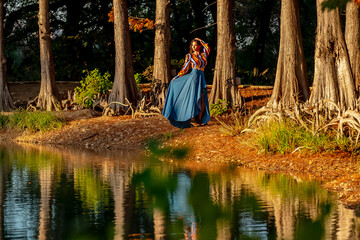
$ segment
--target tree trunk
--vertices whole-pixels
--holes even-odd
[[[53,60],[51,48],[51,38],[49,18],[49,4],[48,0],[39,0],[39,19],[38,23],[39,27],[40,54],[41,70],[41,85],[40,92],[38,96],[38,101],[37,106],[42,110],[50,111],[56,109],[54,110],[59,110],[61,107],[59,103],[60,96],[57,88],[55,82],[55,73]]]
[[[236,52],[234,26],[233,9],[233,0],[217,0],[217,51],[213,83],[210,98],[210,103],[216,103],[220,99],[229,101],[231,107],[235,107],[242,106],[242,100],[235,81],[235,54]]]
[[[0,0],[0,62],[1,60],[0,67],[0,111],[8,111],[14,109],[15,107],[12,100],[9,92],[7,83],[6,78],[6,63],[4,41],[5,43],[4,34],[4,0]]]
[[[131,104],[136,104],[137,98],[137,88],[134,76],[131,48],[130,36],[128,18],[127,5],[126,0],[113,0],[114,14],[114,28],[115,50],[115,72],[113,88],[109,97],[109,103],[114,102],[119,102],[123,104],[127,104],[126,98]],[[109,106],[116,112],[119,112],[121,108],[125,108],[123,106],[118,104],[113,103]]]
[[[300,100],[304,102],[308,100],[310,94],[307,77],[306,65],[303,48],[300,24],[299,9],[299,4],[298,0],[282,0],[281,3],[280,43],[279,52],[275,82],[273,92],[267,106],[275,109],[290,108],[294,107]]]
[[[262,70],[262,65],[266,40],[267,33],[269,30],[271,15],[275,0],[266,0],[263,5],[263,7],[261,11],[261,16],[259,16],[260,20],[260,25],[259,30],[255,52],[255,54],[254,75],[257,76]]]
[[[353,2],[347,3],[346,12],[345,38],[349,56],[353,76],[355,82],[356,90],[359,91],[360,79],[360,22],[360,11],[358,6]]]
[[[166,92],[170,81],[171,74],[170,51],[171,34],[170,31],[170,0],[156,0],[156,18],[155,41],[154,60],[153,81],[153,85],[154,93],[156,98],[153,102],[154,104],[159,106],[163,106],[165,99]]]
[[[321,5],[324,0],[317,0],[317,33],[315,47],[315,62],[313,87],[309,101],[310,107],[319,104],[320,108],[326,107],[332,109],[332,105],[323,102],[324,98],[332,101],[339,106],[341,110],[351,109],[354,108],[356,99],[356,91],[348,54],[341,26],[339,9],[321,11]]]

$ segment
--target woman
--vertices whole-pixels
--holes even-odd
[[[191,41],[189,53],[186,56],[184,65],[176,77],[174,77],[170,83],[167,94],[162,114],[168,119],[173,126],[180,128],[186,128],[191,126],[190,121],[194,117],[196,123],[200,126],[207,123],[210,119],[209,106],[208,102],[205,77],[204,76],[204,69],[207,63],[207,58],[210,51],[208,44],[198,38]],[[189,75],[187,73],[191,65],[192,70]]]

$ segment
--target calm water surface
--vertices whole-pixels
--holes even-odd
[[[198,166],[185,167],[182,163],[161,163],[158,157],[144,158],[129,153],[110,155],[52,149],[43,147],[6,145],[0,147],[0,239],[206,239],[318,239],[360,239],[360,220],[358,210],[347,209],[337,200],[336,196],[320,188],[317,184],[299,179],[236,168],[214,167],[205,169]]]

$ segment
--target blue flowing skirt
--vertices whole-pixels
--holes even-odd
[[[185,128],[190,127],[190,119],[200,114],[201,109],[201,95],[203,92],[204,96],[205,110],[201,122],[202,124],[206,124],[210,119],[209,105],[207,96],[206,83],[203,71],[197,69],[193,69],[190,74],[187,74],[171,81],[168,89],[166,98],[162,114],[168,119],[173,126],[180,128]]]

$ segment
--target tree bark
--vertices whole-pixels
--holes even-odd
[[[360,79],[360,22],[360,11],[358,6],[353,2],[348,2],[346,9],[346,14],[345,35],[345,39],[349,55],[350,62],[353,76],[355,82],[356,90],[359,91]]]
[[[235,56],[236,52],[234,27],[233,6],[233,0],[217,0],[217,50],[215,68],[213,83],[209,103],[216,103],[220,99],[226,100],[230,103],[231,107],[235,107],[242,106],[242,100],[235,81]]]
[[[55,73],[53,60],[51,48],[51,38],[49,18],[50,13],[49,10],[49,4],[48,0],[39,0],[39,18],[38,22],[39,28],[40,53],[41,71],[41,85],[40,92],[38,98],[37,106],[42,110],[50,111],[54,110],[59,110],[61,107],[59,103],[60,96],[57,88],[55,82]]]
[[[306,102],[308,99],[310,94],[307,77],[306,65],[303,48],[299,12],[299,0],[282,0],[281,3],[280,44],[278,61],[274,87],[272,95],[267,105],[267,106],[275,109],[292,108],[301,101]]]
[[[113,87],[109,99],[110,106],[115,112],[119,112],[124,107],[118,104],[112,103],[113,102],[119,102],[123,104],[127,104],[126,99],[132,104],[136,104],[137,98],[137,88],[134,76],[131,48],[130,36],[128,18],[127,5],[126,0],[113,0],[114,16],[114,29],[115,51],[115,71],[114,82]]]
[[[7,83],[6,78],[6,63],[5,52],[4,25],[4,0],[0,0],[0,62],[1,60],[0,67],[0,111],[8,111],[14,109],[15,107],[12,100],[9,92]]]
[[[356,99],[356,91],[348,54],[341,25],[339,9],[322,11],[321,5],[324,0],[317,0],[317,33],[315,47],[315,59],[313,89],[309,101],[309,105],[312,106],[319,104],[320,108],[327,107],[325,108],[333,109],[332,105],[323,102],[324,98],[332,101],[339,106],[341,110],[352,109],[354,108]]]
[[[158,106],[163,106],[165,99],[166,92],[170,81],[171,74],[170,51],[171,36],[170,29],[170,0],[156,0],[156,17],[155,40],[154,60],[153,81],[153,85],[154,92],[156,99],[153,100],[153,103]]]

